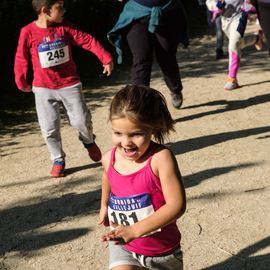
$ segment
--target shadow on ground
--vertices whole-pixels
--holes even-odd
[[[69,193],[57,198],[52,198],[41,201],[37,203],[13,207],[8,209],[5,209],[0,212],[0,226],[1,230],[0,235],[0,255],[13,251],[22,251],[37,250],[46,247],[69,241],[87,234],[91,230],[88,228],[79,228],[54,232],[42,233],[38,232],[43,226],[54,227],[61,222],[66,222],[70,219],[74,220],[76,217],[95,214],[98,210],[100,205],[100,189],[80,194]],[[23,201],[19,204],[25,204]]]
[[[250,246],[247,247],[236,254],[231,254],[231,257],[224,261],[215,265],[205,268],[201,269],[204,270],[269,270],[270,262],[270,254],[260,255],[254,255],[258,252],[270,246],[270,237],[267,237]]]
[[[200,184],[204,181],[207,180],[212,179],[217,176],[223,175],[235,170],[239,170],[259,165],[259,163],[244,163],[246,164],[241,164],[233,166],[229,166],[217,168],[208,169],[200,172],[189,175],[183,176],[183,181],[185,188],[189,188]]]
[[[198,108],[198,107],[211,106],[224,106],[224,107],[220,109],[210,110],[206,112],[203,112],[175,119],[176,122],[179,122],[188,121],[201,118],[206,116],[219,114],[225,112],[238,110],[264,103],[270,102],[270,94],[264,94],[264,95],[252,97],[245,100],[225,101],[227,100],[218,100],[202,104],[191,106],[183,107],[183,109]],[[260,82],[256,84],[261,84],[265,83],[270,82],[270,81],[263,81],[265,82]]]
[[[270,132],[270,126],[262,126],[264,127],[260,127],[242,130],[226,132],[194,138],[189,139],[180,141],[179,142],[171,143],[168,144],[169,148],[173,151],[175,155],[179,155],[185,153],[197,150],[214,145],[232,140],[234,140],[250,136],[258,135],[263,133]]]

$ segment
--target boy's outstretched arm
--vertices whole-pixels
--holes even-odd
[[[113,64],[113,59],[112,55],[108,52],[96,38],[90,34],[83,31],[78,28],[78,27],[71,23],[66,21],[66,26],[69,33],[69,37],[73,45],[76,45],[96,55],[101,63],[102,63],[104,67],[104,69],[106,65],[106,70],[105,70],[107,74],[111,73],[111,72],[113,68],[112,62]]]

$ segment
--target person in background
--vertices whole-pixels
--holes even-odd
[[[216,1],[214,0],[198,0],[199,5],[207,7],[206,8],[207,22],[210,27],[214,27],[216,36],[216,50],[215,52],[216,56],[216,60],[218,60],[226,58],[223,48],[224,42],[224,34],[222,30],[222,28],[221,17],[219,13],[215,13],[217,9],[216,6]]]
[[[258,17],[256,19],[257,30],[256,28],[255,35],[259,36],[258,37],[258,38],[255,44],[255,46],[256,50],[261,51],[263,48],[264,43],[263,42],[263,38],[264,36],[263,31],[260,24]]]
[[[259,20],[262,31],[263,32],[267,42],[269,53],[270,56],[270,0],[251,0],[255,5],[257,9],[258,13]]]
[[[62,103],[68,115],[70,124],[78,130],[79,138],[83,144],[92,160],[96,162],[101,160],[101,152],[94,140],[94,136],[92,128],[91,114],[85,102],[82,91],[82,85],[76,71],[76,67],[72,57],[71,45],[76,45],[81,47],[88,51],[93,53],[98,57],[104,68],[103,73],[109,76],[113,69],[113,61],[112,57],[93,36],[80,30],[70,22],[64,20],[64,1],[58,0],[33,0],[32,3],[33,8],[37,15],[37,19],[21,29],[15,60],[14,68],[16,85],[22,92],[33,92],[35,96],[35,101],[39,124],[48,149],[50,153],[53,164],[50,174],[53,177],[63,177],[65,166],[65,152],[63,151],[60,133],[60,117],[59,108]],[[33,69],[33,79],[32,86],[27,79],[29,58],[31,58]]]
[[[237,74],[240,66],[241,49],[251,44],[255,45],[259,38],[262,38],[261,34],[257,36],[255,35],[244,37],[244,35],[246,28],[248,16],[250,12],[253,12],[253,7],[248,3],[244,0],[217,0],[217,6],[218,10],[216,13],[221,13],[222,24],[222,28],[224,32],[228,38],[229,42],[228,46],[229,58],[228,78],[224,86],[224,90],[233,90],[238,88],[239,86],[237,78]]]
[[[107,226],[111,225],[112,230],[102,235],[101,240],[109,243],[109,269],[118,270],[158,269],[167,270],[183,270],[182,253],[180,247],[181,234],[175,221],[185,212],[186,204],[185,192],[176,158],[170,150],[162,144],[164,140],[174,128],[174,122],[167,107],[165,99],[161,93],[151,88],[144,86],[127,85],[116,94],[111,103],[109,117],[112,128],[112,141],[115,147],[103,155],[102,162],[104,169],[102,177],[102,189],[101,206],[98,223]]]
[[[162,72],[166,84],[170,91],[172,105],[176,108],[180,108],[183,101],[183,97],[182,92],[183,88],[179,69],[176,56],[178,46],[181,41],[186,48],[188,45],[186,16],[182,5],[181,0],[130,0],[125,2],[124,8],[112,30],[108,34],[108,39],[116,48],[118,56],[118,64],[122,63],[122,42],[126,39],[133,57],[131,76],[131,83],[137,85],[142,85],[149,86],[150,82],[153,59],[153,53],[155,53],[156,59]]]

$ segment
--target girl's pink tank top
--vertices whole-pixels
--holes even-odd
[[[133,197],[134,195],[149,194],[153,207],[155,211],[165,204],[165,200],[162,191],[160,180],[153,172],[151,166],[151,160],[154,153],[148,158],[147,163],[144,167],[133,173],[124,176],[114,169],[116,147],[112,149],[109,167],[107,173],[111,188],[111,196],[122,197]],[[156,256],[168,253],[179,247],[181,236],[175,221],[162,228],[161,231],[134,240],[124,246],[127,250],[146,256]],[[153,149],[159,148],[162,146],[152,142]]]

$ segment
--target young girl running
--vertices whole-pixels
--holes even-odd
[[[103,155],[102,161],[104,168],[102,180],[102,193],[99,223],[106,226],[111,225],[112,230],[101,237],[102,241],[109,241],[109,268],[115,270],[150,269],[173,269],[178,270],[183,269],[182,254],[180,247],[181,235],[175,221],[184,213],[186,206],[185,191],[181,179],[181,175],[175,158],[171,151],[162,144],[164,140],[174,128],[174,122],[167,107],[166,102],[162,94],[158,91],[145,86],[136,86],[128,85],[118,92],[112,100],[109,117],[112,127],[112,141],[115,147]],[[151,141],[152,137],[158,142]]]

